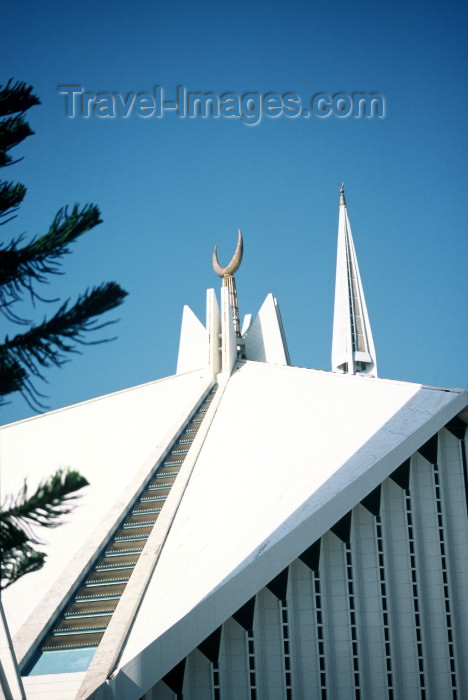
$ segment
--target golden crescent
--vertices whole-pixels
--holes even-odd
[[[238,240],[235,252],[229,264],[225,267],[221,268],[218,261],[217,252],[217,243],[214,248],[212,262],[214,271],[219,277],[223,277],[227,275],[233,275],[238,269],[242,261],[243,253],[243,240],[241,231],[238,228]]]

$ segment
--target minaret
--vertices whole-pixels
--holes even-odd
[[[245,344],[241,337],[241,333],[236,286],[234,275],[242,262],[243,252],[243,242],[241,230],[238,228],[238,240],[235,253],[229,264],[224,268],[220,267],[217,256],[217,245],[213,252],[213,268],[216,274],[223,279],[223,285],[221,291],[221,332],[220,337],[221,343],[220,347],[221,357],[221,373],[226,381],[231,374],[238,358],[245,358]]]
[[[332,352],[332,371],[351,374],[364,373],[376,377],[377,373],[376,357],[370,324],[349,221],[344,193],[343,183],[340,188],[340,195],[337,260],[335,294]]]
[[[241,231],[238,228],[238,240],[236,250],[232,259],[228,266],[221,268],[218,261],[217,254],[217,243],[213,252],[213,268],[216,274],[223,279],[223,287],[227,287],[229,294],[229,299],[232,310],[235,333],[237,338],[241,338],[241,333],[236,286],[234,275],[238,269],[242,261],[243,253],[243,240]]]

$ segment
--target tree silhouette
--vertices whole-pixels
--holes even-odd
[[[33,526],[54,527],[60,525],[59,518],[71,512],[73,506],[72,501],[78,497],[69,495],[88,484],[87,480],[76,471],[68,470],[59,470],[47,480],[39,485],[34,493],[29,496],[26,481],[20,493],[14,498],[10,496],[0,513],[0,565],[1,589],[6,588],[23,575],[39,569],[43,566],[46,556],[44,552],[36,550],[32,545],[42,545],[34,531]]]
[[[27,321],[15,310],[15,305],[27,295],[34,304],[46,301],[38,294],[38,286],[49,281],[50,275],[61,273],[62,258],[70,252],[70,244],[85,233],[101,223],[100,212],[97,206],[90,204],[81,207],[75,204],[70,210],[67,206],[58,212],[47,232],[27,242],[20,236],[0,243],[0,312],[11,322],[27,328],[11,337],[7,335],[0,344],[0,402],[4,401],[3,397],[19,390],[31,406],[37,410],[44,408],[35,380],[45,380],[44,371],[50,366],[61,366],[70,352],[77,352],[77,346],[104,340],[90,341],[87,332],[101,329],[114,321],[99,321],[100,315],[120,305],[127,293],[115,282],[104,283],[86,290],[72,305],[69,300],[62,303],[55,313],[38,324]],[[0,167],[12,166],[15,162],[9,152],[33,133],[25,117],[26,110],[41,103],[26,83],[10,81],[0,88]],[[0,184],[0,226],[11,222],[26,194],[25,185],[3,180]]]
[[[72,304],[68,300],[61,303],[55,313],[38,324],[26,320],[14,308],[28,296],[34,305],[45,301],[38,292],[38,286],[48,282],[50,276],[61,272],[62,258],[70,252],[70,243],[102,222],[98,206],[90,204],[81,207],[76,204],[69,210],[66,206],[58,212],[47,232],[27,242],[20,236],[0,243],[0,311],[7,320],[22,329],[12,337],[6,335],[0,343],[0,405],[8,394],[19,391],[36,411],[42,408],[43,394],[37,389],[36,380],[45,380],[44,371],[51,366],[62,366],[68,353],[77,351],[77,345],[89,344],[88,332],[101,329],[113,321],[99,321],[101,315],[121,304],[127,293],[113,281],[88,289]],[[60,518],[71,511],[77,495],[70,495],[89,483],[78,472],[58,470],[29,496],[26,482],[17,497],[8,497],[0,514],[0,547],[2,588],[6,587],[23,575],[42,567],[46,554],[32,546],[41,544],[32,526],[57,527]],[[0,88],[0,168],[15,164],[10,151],[33,133],[25,117],[27,110],[40,103],[31,86],[10,80]],[[23,184],[3,180],[0,184],[0,226],[10,223],[15,217],[27,191]]]

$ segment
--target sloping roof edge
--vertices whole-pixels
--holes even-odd
[[[140,465],[132,479],[120,492],[115,502],[110,504],[90,537],[83,542],[72,559],[52,586],[47,594],[37,605],[25,621],[13,636],[15,651],[19,663],[23,668],[35,652],[40,641],[50,627],[52,622],[65,607],[72,593],[83,579],[98,554],[103,548],[113,530],[134,499],[148,475],[162,459],[186,420],[189,412],[196,406],[211,384],[211,378],[205,377],[200,383],[193,395],[189,396],[186,406],[177,415],[165,433]],[[182,374],[169,377],[108,395],[99,399],[109,398],[130,392],[134,389],[138,389],[168,381],[179,382],[183,376]],[[98,400],[94,399],[50,413],[62,412]],[[201,374],[197,369],[188,374],[196,375]],[[36,418],[46,418],[51,414],[45,414]]]
[[[96,699],[107,692],[111,698],[137,699],[157,682],[220,625],[304,551],[314,541],[320,537],[386,478],[421,446],[467,406],[468,396],[467,391],[432,389],[451,394],[432,416],[421,414],[416,428],[412,428],[401,418],[401,439],[389,450],[376,457],[368,443],[359,450],[289,518],[216,588],[180,620],[118,670],[106,684],[108,688],[101,687],[89,697]]]

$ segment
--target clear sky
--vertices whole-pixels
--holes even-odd
[[[14,151],[25,158],[1,175],[25,183],[29,191],[17,218],[2,230],[3,241],[20,233],[39,234],[46,230],[57,210],[67,204],[94,202],[101,208],[104,223],[78,241],[63,265],[64,276],[52,280],[44,295],[74,298],[88,286],[115,279],[130,293],[123,306],[109,317],[121,319],[109,332],[118,336],[112,343],[86,348],[62,369],[48,371],[47,404],[54,409],[175,373],[182,308],[187,303],[204,322],[206,288],[220,285],[211,268],[212,248],[218,242],[220,264],[227,264],[235,248],[237,226],[244,232],[245,259],[236,277],[241,314],[257,312],[268,291],[279,299],[292,365],[330,370],[339,184],[344,181],[349,214],[373,331],[380,377],[448,387],[466,387],[467,311],[467,5],[463,2],[274,1],[158,2],[151,0],[83,0],[76,2],[24,0],[2,5],[0,46],[3,82],[12,77],[31,83],[43,103],[28,113],[35,134]],[[190,92],[280,94],[295,93],[306,109],[315,94],[377,92],[385,97],[384,118],[300,116],[264,117],[256,126],[235,118],[181,118],[174,112],[145,118],[132,111],[128,117],[67,117],[65,99],[57,87],[76,84],[91,93],[151,93],[160,85],[167,100],[174,100],[178,85]],[[1,409],[2,424],[32,415],[20,395]]]

